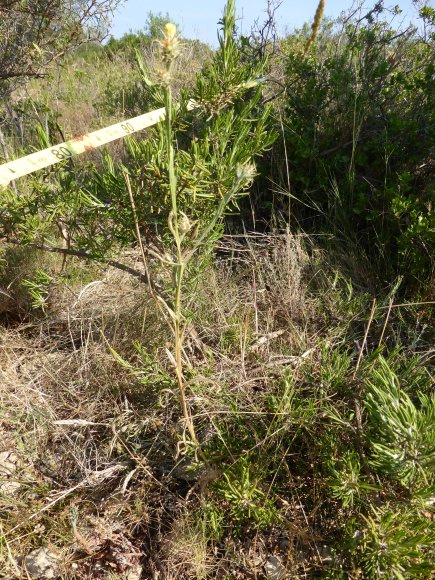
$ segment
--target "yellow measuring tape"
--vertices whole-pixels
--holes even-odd
[[[7,186],[11,181],[65,160],[72,157],[94,149],[115,140],[154,125],[165,118],[165,108],[161,108],[84,135],[15,160],[0,165],[0,186]],[[191,100],[188,104],[188,109],[192,109],[197,105]]]
[[[147,113],[84,135],[15,160],[0,165],[0,186],[6,186],[14,180],[72,157],[94,149],[110,142],[126,136],[156,124],[165,118],[165,107]],[[237,88],[249,89],[256,86],[265,79],[260,78],[242,83]],[[187,105],[188,110],[196,109],[199,105],[192,98]]]

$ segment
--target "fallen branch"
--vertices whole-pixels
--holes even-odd
[[[66,256],[72,256],[105,264],[125,272],[138,279],[143,283],[147,284],[157,291],[161,289],[150,279],[148,275],[118,261],[106,258],[96,256],[84,251],[64,248],[31,242],[29,243],[19,240],[18,239],[0,235],[0,240],[10,244],[28,247],[51,253],[57,253]]]

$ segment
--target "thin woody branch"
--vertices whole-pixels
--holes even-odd
[[[96,256],[84,251],[64,248],[37,243],[28,243],[18,239],[0,235],[0,239],[7,243],[15,245],[24,246],[47,252],[60,254],[66,256],[72,256],[97,262],[106,264],[117,269],[125,272],[138,279],[142,283],[149,285],[156,291],[160,289],[150,278],[148,275],[136,269],[115,260]]]

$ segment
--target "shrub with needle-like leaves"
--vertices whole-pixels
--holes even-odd
[[[429,471],[435,464],[435,398],[433,394],[417,393],[414,401],[401,387],[398,378],[384,359],[380,357],[379,365],[375,368],[366,384],[367,390],[366,407],[368,415],[371,438],[371,463],[376,470],[382,473],[389,474],[406,486],[415,487],[425,486],[429,483],[427,479]]]

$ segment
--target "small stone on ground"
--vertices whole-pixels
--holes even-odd
[[[268,580],[284,580],[286,577],[286,570],[280,559],[277,557],[272,555],[268,557],[268,558],[265,564],[265,568],[266,576]]]
[[[25,568],[30,577],[30,578],[38,580],[48,580],[58,578],[58,557],[47,549],[49,548],[42,547],[33,551],[25,557],[24,562]]]

